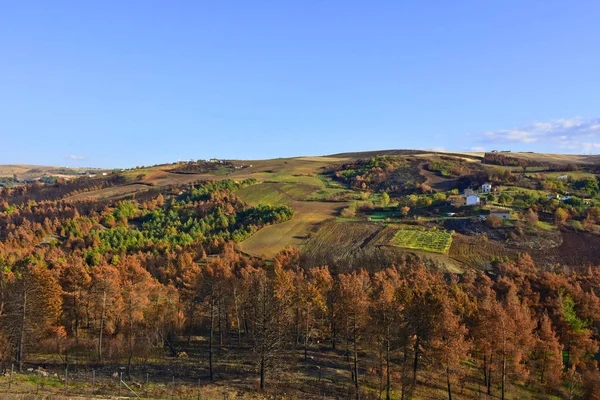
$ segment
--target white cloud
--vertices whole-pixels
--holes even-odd
[[[82,161],[80,160],[85,160],[85,157],[81,156],[74,155],[70,155],[66,157],[68,159]]]
[[[536,144],[553,145],[560,149],[574,151],[582,151],[589,152],[600,148],[600,118],[590,119],[584,119],[578,117],[567,119],[559,119],[547,122],[537,122],[530,125],[511,129],[488,131],[483,133],[480,137],[482,143],[499,145],[522,144]]]
[[[466,148],[466,150],[473,152],[485,152],[485,147],[481,146],[474,146]]]

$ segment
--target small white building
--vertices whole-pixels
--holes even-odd
[[[472,206],[479,205],[481,200],[479,196],[475,194],[470,194],[465,196],[465,204],[468,206]]]
[[[489,183],[484,183],[481,187],[481,192],[484,193],[490,193],[492,189],[492,185]]]
[[[561,175],[560,177],[559,175],[557,179],[560,180],[566,180],[568,179],[568,175]]]

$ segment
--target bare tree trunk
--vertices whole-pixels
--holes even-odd
[[[389,327],[388,325],[386,332],[386,400],[390,400],[391,399],[390,392],[391,388],[390,369],[390,348]]]
[[[265,357],[266,353],[266,342],[265,344],[267,334],[266,327],[267,320],[266,313],[266,295],[264,287],[263,289],[262,298],[262,302],[261,331],[261,348],[260,352],[261,356],[260,363],[260,390],[263,391],[265,387],[265,365],[266,361]]]
[[[336,351],[337,333],[337,329],[335,321],[334,306],[335,304],[332,299],[331,304],[331,321],[332,341],[332,350]]]
[[[501,390],[502,388],[501,399],[504,400],[505,400],[505,390],[506,370],[506,356],[504,352],[503,351],[502,360],[502,375]]]
[[[127,376],[130,377],[131,373],[131,367],[134,348],[133,345],[133,319],[132,300],[131,298],[132,294],[130,293],[128,302],[129,314],[129,353],[127,369]]]
[[[483,370],[484,380],[484,384],[487,388],[488,376],[487,357],[487,355],[484,351],[483,360]]]
[[[308,305],[306,319],[305,339],[304,342],[304,359],[307,360],[308,358],[308,346],[310,331],[310,305]]]
[[[360,390],[359,386],[358,367],[358,363],[357,340],[357,333],[358,335],[357,328],[356,319],[354,319],[353,324],[353,335],[354,357],[354,373],[356,396],[355,395],[356,400],[360,400]]]
[[[417,371],[418,369],[419,351],[420,337],[417,335],[416,340],[414,346],[414,350],[413,371],[413,385],[415,385],[416,387],[417,381]]]
[[[490,357],[490,364],[488,367],[488,373],[487,390],[487,394],[490,395],[491,395],[492,382],[492,361],[493,357],[491,355]]]
[[[241,344],[241,329],[239,313],[238,304],[237,292],[235,286],[234,289],[234,303],[235,307],[236,321],[238,337],[238,346],[242,345]]]
[[[210,380],[213,380],[214,377],[213,372],[213,346],[214,324],[214,293],[211,293],[210,310],[210,324],[209,347],[209,372]]]
[[[505,391],[506,369],[506,333],[505,322],[503,318],[501,319],[502,325],[502,337],[503,341],[502,354],[502,374],[501,391],[502,389],[501,398],[503,400],[505,400]]]
[[[300,342],[300,334],[301,330],[300,325],[300,307],[296,307],[295,320],[296,342],[296,346],[299,346]]]
[[[447,384],[448,400],[452,400],[451,384],[450,379],[450,370],[448,365],[447,364],[446,370],[447,380]]]
[[[544,381],[544,376],[547,360],[547,355],[545,351],[544,353],[543,362],[542,364],[540,377],[540,381],[543,385]]]
[[[222,319],[222,301],[219,301],[218,310],[218,320],[219,340],[219,345],[222,346],[223,344],[223,338]]]
[[[98,360],[101,364],[102,362],[102,341],[103,337],[104,321],[105,317],[106,297],[106,291],[104,291],[103,294],[103,299],[101,316],[100,327],[98,345]]]
[[[27,290],[23,287],[23,303],[21,319],[21,325],[19,333],[19,337],[17,355],[17,359],[19,371],[21,372],[23,371],[24,357],[25,335],[25,331],[27,307]]]
[[[77,307],[77,297],[74,293],[73,298],[74,302],[75,322],[74,330],[75,332],[75,339],[76,343],[79,343],[79,317]]]
[[[188,331],[187,342],[188,347],[191,343],[191,338],[194,325],[195,315],[195,303],[196,302],[192,301],[191,308],[190,322]]]
[[[265,364],[264,351],[261,351],[260,370],[260,390],[261,392],[264,390],[265,384]]]

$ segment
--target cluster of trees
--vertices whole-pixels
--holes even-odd
[[[596,360],[600,322],[600,272],[595,268],[570,271],[535,265],[528,255],[495,261],[488,271],[472,271],[459,275],[443,274],[413,256],[386,262],[380,257],[355,270],[338,266],[305,266],[299,251],[292,249],[282,252],[271,262],[246,257],[235,250],[235,241],[266,224],[281,222],[292,216],[289,207],[248,206],[235,197],[232,191],[251,182],[222,181],[197,185],[183,191],[142,193],[135,201],[82,200],[70,201],[47,199],[25,202],[0,201],[0,360],[5,366],[14,361],[20,369],[38,353],[58,355],[65,363],[126,363],[128,368],[146,362],[152,356],[166,353],[174,358],[189,350],[194,335],[205,335],[207,344],[199,362],[205,362],[210,378],[217,379],[224,347],[248,355],[261,389],[283,376],[281,371],[307,363],[319,363],[334,354],[348,374],[341,386],[358,398],[374,390],[388,400],[394,392],[407,400],[426,385],[423,375],[435,371],[450,397],[476,381],[487,393],[502,396],[517,385],[570,397],[600,392],[600,379]],[[599,222],[600,211],[590,209],[588,219]],[[525,216],[533,221],[537,217],[533,209]]]
[[[129,367],[165,350],[173,356],[185,351],[193,334],[202,333],[209,339],[205,358],[211,380],[221,367],[218,348],[229,347],[249,352],[262,390],[285,368],[296,365],[299,351],[303,360],[316,359],[329,347],[346,360],[348,378],[346,386],[360,399],[364,387],[377,388],[381,397],[390,398],[393,391],[408,400],[425,382],[418,378],[427,371],[434,371],[446,387],[448,398],[462,390],[468,380],[476,380],[487,393],[504,397],[512,385],[526,385],[555,394],[572,395],[600,390],[597,362],[600,298],[595,294],[600,286],[600,272],[596,269],[581,270],[576,273],[542,270],[526,254],[515,260],[497,260],[489,274],[478,272],[447,276],[412,259],[395,266],[339,273],[326,267],[303,268],[299,252],[292,249],[280,253],[271,265],[241,257],[229,244],[223,247],[221,257],[208,261],[204,255],[188,250],[173,252],[159,260],[145,253],[115,255],[92,267],[79,257],[48,248],[10,262],[4,258],[0,290],[0,334],[3,362],[16,361],[20,369],[35,351],[56,352],[67,362],[85,350],[88,362],[126,362]]]
[[[60,178],[54,179],[51,182],[47,179],[41,182],[35,182],[25,185],[12,188],[8,187],[0,190],[0,203],[4,202],[8,202],[12,204],[25,204],[34,201],[38,202],[43,201],[57,200],[66,196],[125,184],[128,180],[125,176],[117,174],[112,174],[101,178],[84,176],[71,179]]]
[[[547,164],[532,160],[528,160],[521,158],[513,156],[509,156],[500,152],[489,152],[484,154],[483,164],[488,164],[505,166],[524,167],[522,168],[533,167],[540,167],[545,166]]]
[[[463,175],[467,175],[472,173],[474,169],[479,169],[477,164],[469,163],[457,158],[442,156],[439,161],[435,160],[429,162],[425,167],[429,170],[443,177],[452,178],[459,177]]]
[[[227,168],[233,170],[234,166],[232,162],[228,161],[214,162],[210,162],[203,160],[198,160],[196,161],[192,161],[181,163],[171,170],[172,172],[177,173],[207,173],[215,171],[219,169],[219,167],[223,168]]]
[[[333,167],[331,173],[334,179],[338,180],[357,190],[367,190],[377,192],[384,192],[398,194],[403,194],[419,190],[426,179],[420,173],[420,161],[413,157],[381,156],[377,156],[364,160],[358,160],[354,162]]]
[[[165,250],[178,246],[208,243],[212,241],[241,241],[265,225],[282,222],[290,219],[293,213],[292,209],[286,206],[261,205],[249,207],[232,193],[236,189],[254,182],[249,180],[240,183],[224,181],[194,186],[178,195],[169,195],[167,200],[161,192],[151,192],[144,194],[150,197],[143,202],[141,196],[135,201],[122,201],[116,204],[104,201],[90,200],[76,202],[54,201],[31,202],[19,206],[0,203],[0,235],[8,244],[19,247],[30,242],[39,243],[46,238],[62,239],[63,248],[85,252],[84,258],[95,264],[100,254],[157,249]]]

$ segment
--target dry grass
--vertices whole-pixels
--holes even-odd
[[[266,258],[272,258],[280,251],[289,246],[301,247],[305,244],[310,232],[318,225],[326,220],[333,218],[340,208],[346,206],[346,203],[306,202],[292,200],[289,203],[294,210],[294,215],[292,219],[284,223],[268,226],[262,229],[249,238],[239,244],[240,249],[249,254],[256,256],[262,256]]]
[[[73,195],[67,198],[67,200],[81,200],[89,198],[94,199],[110,199],[117,200],[121,198],[133,195],[133,194],[149,190],[151,188],[147,185],[139,184],[130,184],[130,185],[111,187],[106,188],[94,191],[85,192]]]

